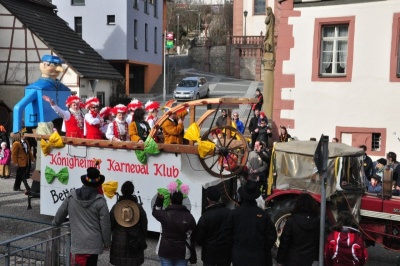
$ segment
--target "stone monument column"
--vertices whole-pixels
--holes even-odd
[[[263,51],[264,53],[262,61],[264,73],[264,82],[263,89],[264,101],[263,110],[268,118],[268,119],[272,121],[273,117],[274,90],[274,80],[275,56],[275,40],[274,35],[275,21],[275,17],[272,11],[272,7],[266,6],[266,16],[265,21],[266,27],[266,31],[263,43]]]

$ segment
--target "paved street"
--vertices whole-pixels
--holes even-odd
[[[52,217],[40,215],[40,204],[39,199],[32,199],[32,209],[27,211],[27,198],[23,192],[14,192],[12,189],[15,176],[15,170],[10,179],[0,179],[0,241],[2,241],[46,227],[50,225]],[[262,83],[252,81],[238,80],[218,75],[214,76],[208,73],[199,73],[210,81],[211,97],[254,97],[254,92],[257,87],[262,87]],[[398,257],[398,253],[379,247],[369,248],[370,259],[367,265],[391,266],[396,265]],[[149,235],[147,242],[148,247],[145,253],[146,260],[144,266],[160,265],[158,258],[155,251],[158,238],[158,234],[153,233]],[[99,265],[109,265],[108,260],[108,251],[100,257]],[[182,71],[187,75],[200,75],[194,70],[191,69]],[[248,108],[244,108],[239,110],[241,117],[247,117]],[[148,95],[138,95],[138,98],[143,101],[149,100]],[[153,100],[162,101],[162,95],[149,98]],[[199,261],[196,265],[202,265],[200,258],[200,250],[198,247],[198,255]],[[167,100],[172,98],[169,94]],[[15,220],[11,217],[19,217]],[[29,183],[33,182],[29,179]],[[146,214],[151,216],[151,213]],[[3,265],[1,260],[0,265]]]

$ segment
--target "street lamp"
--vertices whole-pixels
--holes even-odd
[[[246,37],[246,20],[248,13],[248,11],[246,10],[243,12],[245,20],[244,29],[244,37]]]

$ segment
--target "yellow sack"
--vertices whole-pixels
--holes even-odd
[[[107,181],[102,184],[102,186],[104,194],[105,195],[111,199],[115,195],[118,188],[118,182],[116,181]]]

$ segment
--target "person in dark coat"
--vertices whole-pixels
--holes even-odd
[[[216,122],[216,126],[223,126],[227,125],[227,111],[226,109],[222,109],[221,111],[221,115],[217,118]]]
[[[152,215],[161,223],[162,229],[159,244],[157,248],[157,253],[160,259],[161,265],[172,265],[174,266],[187,265],[189,257],[191,256],[190,251],[185,242],[192,245],[194,244],[193,232],[194,232],[196,226],[196,222],[193,216],[184,204],[182,206],[183,198],[183,192],[186,196],[189,191],[188,185],[182,184],[179,190],[177,188],[175,192],[170,191],[170,196],[171,204],[164,210],[162,208],[164,200],[164,196],[158,193],[153,209]],[[168,186],[170,190],[170,185],[176,182],[171,182]],[[183,188],[185,185],[187,188]]]
[[[282,265],[287,266],[305,266],[312,265],[314,261],[318,261],[319,241],[319,225],[320,221],[319,216],[318,205],[309,193],[304,193],[299,196],[291,213],[291,217],[287,220],[280,238],[280,243],[277,254],[277,262]]]
[[[249,126],[248,128],[251,135],[251,150],[255,149],[254,148],[254,144],[258,136],[258,128],[260,124],[261,120],[260,115],[260,111],[259,109],[255,109],[254,112],[254,116],[250,119]]]
[[[202,246],[202,256],[201,256],[204,266],[227,266],[231,265],[232,235],[232,225],[231,221],[232,215],[232,211],[226,208],[225,204],[220,202],[220,193],[217,188],[211,187],[206,190],[208,205],[199,220],[196,229],[196,242]]]
[[[373,164],[372,159],[368,156],[366,152],[367,148],[365,145],[361,145],[357,148],[362,148],[364,150],[363,161],[363,165],[365,174],[368,180],[369,181],[370,181],[372,174]]]
[[[112,236],[112,240],[110,252],[110,264],[121,266],[129,265],[134,266],[144,264],[144,251],[147,247],[146,241],[148,220],[146,213],[142,206],[138,202],[137,198],[134,194],[134,186],[131,181],[127,181],[122,185],[121,190],[122,196],[120,196],[117,203],[111,208],[110,215]]]
[[[268,213],[262,209],[258,207],[255,199],[259,198],[261,194],[259,185],[254,181],[247,181],[245,185],[239,188],[238,192],[242,200],[241,206],[233,211],[233,239],[232,260],[233,266],[265,266],[272,265],[272,259],[271,250],[277,238],[277,235],[275,227]]]

